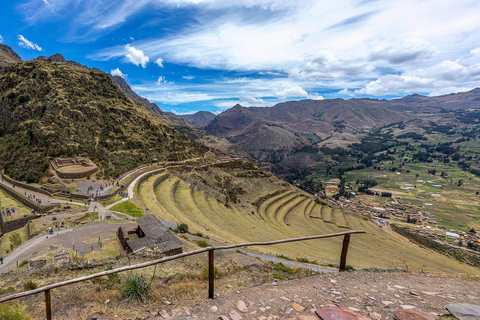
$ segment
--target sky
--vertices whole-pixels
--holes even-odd
[[[178,113],[191,113],[201,110],[219,113],[239,103],[244,106],[270,106],[286,100],[341,98],[345,99],[367,97],[381,99],[390,99],[414,93],[432,96],[467,91],[480,86],[480,0],[186,0],[32,0],[14,1],[0,0],[0,42],[10,46],[25,60],[60,53],[66,58],[123,77],[138,94],[158,104],[162,110]]]

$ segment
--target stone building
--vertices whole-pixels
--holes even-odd
[[[133,253],[148,249],[155,249],[158,254],[173,255],[178,254],[183,252],[183,244],[154,214],[148,214],[136,220],[138,224],[137,228],[127,229],[121,226],[118,230],[118,237],[124,249],[129,253]]]

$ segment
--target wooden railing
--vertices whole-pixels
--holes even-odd
[[[112,274],[143,268],[190,256],[208,252],[209,260],[208,258],[209,281],[208,298],[214,299],[214,250],[221,250],[232,249],[241,247],[262,246],[317,239],[329,238],[333,237],[344,236],[340,260],[339,271],[345,271],[346,267],[346,260],[351,234],[361,234],[366,232],[362,230],[356,230],[354,231],[347,231],[338,233],[303,237],[264,242],[257,242],[238,244],[227,246],[209,247],[187,252],[180,254],[150,261],[141,264],[131,265],[97,273],[78,278],[52,284],[29,291],[23,292],[0,298],[0,303],[33,295],[43,292],[45,293],[46,315],[46,320],[52,320],[51,295],[51,290],[57,288]]]

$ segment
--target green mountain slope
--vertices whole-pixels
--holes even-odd
[[[47,61],[29,61],[4,68],[6,69],[0,77],[0,164],[10,176],[16,179],[31,181],[37,181],[47,174],[48,166],[47,157],[82,155],[89,158],[95,162],[106,177],[115,176],[144,162],[150,162],[152,158],[176,160],[194,157],[204,153],[209,149],[179,133],[154,116],[147,110],[124,95],[112,81],[109,75],[78,67],[68,63]]]

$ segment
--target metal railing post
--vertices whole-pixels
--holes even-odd
[[[53,319],[52,316],[51,302],[51,298],[50,289],[46,289],[48,290],[45,290],[45,295],[46,313],[46,318],[47,320],[51,320]]]
[[[346,234],[344,237],[341,255],[339,271],[341,272],[346,270],[346,261],[348,250],[350,239],[350,234]]]
[[[208,297],[209,299],[213,299],[214,297],[214,283],[215,279],[214,264],[214,250],[212,247],[212,249],[208,251],[209,263],[209,288]]]

